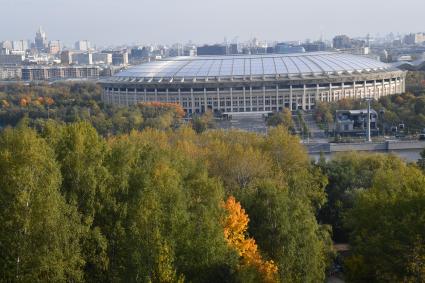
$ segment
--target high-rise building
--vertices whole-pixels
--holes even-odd
[[[110,53],[93,53],[92,56],[93,63],[98,64],[100,63],[105,64],[111,64],[112,62],[112,54]]]
[[[114,52],[112,55],[112,64],[115,65],[128,65],[128,52],[126,51],[117,51],[119,52]]]
[[[216,45],[206,45],[199,47],[197,47],[197,54],[198,56],[207,55],[226,55],[227,53],[227,47],[224,45],[214,44]]]
[[[59,40],[53,40],[55,41],[50,41],[49,44],[49,53],[52,54],[56,54],[60,53],[61,49],[61,44]]]
[[[333,38],[333,47],[336,49],[344,49],[359,48],[366,47],[366,42],[363,40],[352,39],[345,35],[340,35]]]
[[[304,53],[305,51],[304,47],[300,45],[292,45],[285,43],[278,43],[275,47],[275,52],[279,54],[283,54],[298,53]]]
[[[65,65],[68,65],[72,63],[72,52],[71,52],[68,50],[64,51],[62,51],[61,54],[61,63]]]
[[[15,51],[26,51],[28,48],[29,47],[28,42],[27,40],[17,40],[12,42],[14,52]]]
[[[1,41],[0,47],[5,49],[12,50],[13,48],[13,43],[11,41],[7,40],[6,40],[2,42]]]
[[[73,54],[72,55],[72,62],[81,65],[91,65],[93,64],[92,53],[75,53]]]
[[[80,40],[75,43],[75,49],[79,51],[89,51],[90,47],[91,49],[90,42],[87,40]]]
[[[425,33],[411,33],[413,34],[409,34],[404,37],[404,43],[407,44],[412,45],[416,44],[420,44],[424,42],[425,42]]]
[[[22,68],[19,66],[0,66],[0,80],[20,79],[22,75]]]
[[[351,40],[348,36],[344,35],[338,35],[333,38],[333,47],[337,49],[342,49],[351,48]]]
[[[48,46],[47,37],[45,32],[43,31],[41,25],[36,33],[35,42],[35,47],[37,51],[41,52],[46,50]]]
[[[11,55],[0,55],[0,65],[11,65],[9,66],[21,65],[24,59],[22,55],[13,55],[9,54]]]
[[[95,79],[99,77],[100,68],[96,66],[34,66],[26,66],[22,68],[22,80],[27,81],[53,80],[66,79],[70,78],[77,79]]]

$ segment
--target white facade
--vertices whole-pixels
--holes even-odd
[[[22,76],[22,71],[21,67],[0,67],[0,80],[1,80],[20,79]]]
[[[356,99],[371,97],[378,100],[382,96],[405,93],[405,77],[403,72],[398,75],[390,76],[384,79],[364,81],[347,81],[340,83],[330,83],[325,80],[317,84],[290,84],[268,83],[264,85],[227,87],[220,86],[216,88],[212,87],[204,88],[195,87],[165,88],[121,84],[109,85],[104,85],[103,100],[108,103],[128,106],[144,102],[151,102],[155,101],[162,102],[177,103],[181,105],[187,113],[201,113],[208,109],[216,113],[253,112],[266,112],[281,111],[283,108],[308,110],[314,109],[318,101],[329,102],[337,101],[345,98]]]

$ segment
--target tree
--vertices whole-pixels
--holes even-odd
[[[198,116],[199,115],[194,115],[192,119],[192,127],[197,133],[201,133],[207,130],[208,129],[215,128],[215,124],[214,117],[212,111],[208,111],[203,114],[204,115]]]
[[[376,154],[369,154],[350,153],[337,156],[327,163],[322,163],[321,168],[330,181],[326,187],[327,201],[323,208],[319,211],[319,218],[321,222],[332,225],[333,231],[333,237],[336,242],[347,242],[349,233],[343,223],[343,216],[353,205],[353,195],[357,190],[371,187],[373,179],[377,171],[383,168],[399,168],[403,163],[400,159],[392,155]]]
[[[269,155],[273,159],[274,165],[280,172],[284,181],[281,183],[286,185],[290,194],[296,196],[302,196],[305,200],[311,204],[311,208],[316,210],[322,206],[326,200],[324,189],[327,182],[326,177],[320,172],[310,165],[309,157],[305,149],[300,143],[298,137],[291,135],[283,127],[277,127],[270,130],[262,145],[263,151]]]
[[[95,281],[102,277],[108,266],[107,247],[107,241],[102,232],[102,227],[108,220],[101,217],[100,215],[106,201],[109,197],[109,192],[106,187],[109,176],[104,163],[107,149],[105,141],[99,136],[94,128],[85,122],[81,122],[68,125],[54,132],[50,131],[46,132],[46,139],[51,141],[60,165],[61,174],[63,179],[61,187],[61,191],[66,200],[69,204],[77,207],[82,216],[83,223],[87,229],[87,233],[82,244],[86,263],[85,267],[86,271],[87,280],[91,281]]]
[[[425,171],[425,149],[423,150],[422,150],[420,154],[421,158],[419,159],[417,163],[420,168]]]
[[[0,136],[0,195],[0,277],[7,282],[21,281],[26,282],[62,282],[66,281],[77,282],[82,281],[83,277],[82,267],[84,263],[79,244],[84,231],[75,207],[67,204],[59,192],[61,181],[61,177],[58,164],[54,159],[54,154],[44,140],[38,137],[34,131],[24,127],[16,129],[5,129]]]
[[[294,132],[295,128],[294,123],[292,119],[292,115],[291,111],[287,108],[286,108],[281,112],[277,112],[273,113],[273,115],[267,119],[267,125],[270,126],[278,126],[280,125],[286,128],[291,132]]]
[[[228,214],[224,222],[224,235],[228,245],[236,250],[241,259],[242,268],[251,267],[255,268],[259,274],[263,282],[277,282],[277,273],[278,269],[273,261],[264,261],[253,238],[247,238],[247,232],[249,219],[245,211],[232,195],[230,196],[225,203],[225,208]]]
[[[309,202],[302,196],[291,196],[289,190],[271,181],[264,181],[255,187],[250,188],[241,193],[240,198],[250,217],[249,233],[254,237],[264,253],[275,262],[278,268],[280,282],[324,282],[326,269],[330,263],[333,255],[329,229],[318,224]]]
[[[165,133],[155,130],[148,130],[142,133],[135,133],[111,141],[113,155],[108,161],[111,172],[117,178],[114,182],[119,189],[114,193],[118,206],[116,211],[121,216],[112,218],[117,220],[116,228],[110,231],[117,231],[117,236],[114,236],[114,252],[112,264],[118,279],[123,281],[152,280],[157,283],[160,277],[175,274],[178,281],[183,277],[192,282],[226,282],[232,275],[232,271],[235,265],[235,255],[226,245],[221,224],[224,210],[221,206],[223,195],[223,189],[218,182],[210,178],[201,163],[170,147],[166,142],[169,138]],[[123,210],[117,209],[123,205]]]
[[[423,282],[425,278],[425,271],[423,261],[425,254],[424,244],[425,240],[425,190],[425,175],[415,167],[403,164],[396,168],[382,168],[377,171],[373,179],[371,188],[366,190],[358,190],[355,195],[353,208],[347,212],[345,223],[350,230],[350,242],[352,249],[352,254],[346,262],[348,279],[354,282]]]

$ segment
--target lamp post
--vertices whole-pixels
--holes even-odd
[[[367,98],[366,100],[368,104],[367,109],[367,142],[372,142],[371,135],[371,130],[370,125],[371,119],[370,121],[371,110],[370,106],[372,98],[371,100],[371,98]]]

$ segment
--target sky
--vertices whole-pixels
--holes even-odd
[[[191,41],[197,44],[223,42],[225,37],[230,42],[235,40],[243,42],[253,38],[270,41],[301,40],[307,39],[316,40],[323,35],[327,40],[338,34],[346,34],[352,37],[392,33],[425,32],[425,19],[422,14],[425,9],[425,0],[297,0],[293,1],[283,0],[141,0],[0,0],[0,40],[33,39],[36,31],[40,25],[45,30],[49,39],[72,43],[80,39],[86,39],[98,45],[112,45],[136,43],[147,44],[170,44],[178,42],[184,43]]]

